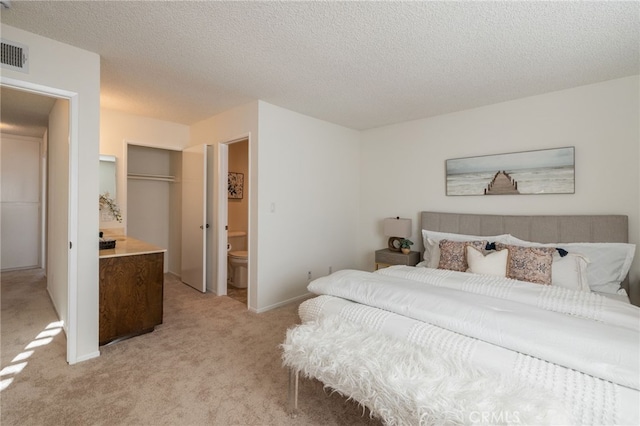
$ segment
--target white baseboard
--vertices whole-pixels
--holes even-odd
[[[280,302],[268,306],[260,309],[256,310],[249,308],[249,310],[255,313],[263,313],[273,309],[293,303],[299,302],[312,297],[316,295],[312,293],[306,293],[306,294],[299,296]]]
[[[76,362],[72,364],[70,362],[70,366],[71,365],[81,362],[91,359],[96,358],[100,356],[100,351],[97,351],[90,353],[80,357],[77,357]]]

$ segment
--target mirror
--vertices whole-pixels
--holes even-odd
[[[111,198],[115,200],[117,196],[116,191],[116,157],[109,155],[100,155],[99,177],[100,187],[99,185],[100,194],[104,194],[108,192]]]

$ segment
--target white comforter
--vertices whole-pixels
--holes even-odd
[[[482,281],[477,275],[461,273],[444,273],[433,269],[394,267],[374,274],[355,270],[345,270],[313,281],[308,288],[312,293],[336,296],[392,312],[504,348],[531,356],[636,390],[640,389],[640,330],[638,308],[594,295],[581,295],[569,290],[556,291],[540,286],[507,279],[498,279],[491,283]]]

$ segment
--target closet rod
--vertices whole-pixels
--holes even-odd
[[[175,177],[173,176],[154,175],[138,174],[128,174],[127,176],[129,179],[148,180],[158,181],[175,182]]]

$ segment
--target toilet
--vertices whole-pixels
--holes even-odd
[[[228,283],[234,287],[239,288],[247,288],[248,279],[248,271],[247,267],[248,261],[248,255],[246,243],[246,232],[242,231],[228,231],[228,242],[227,246],[228,252]]]

